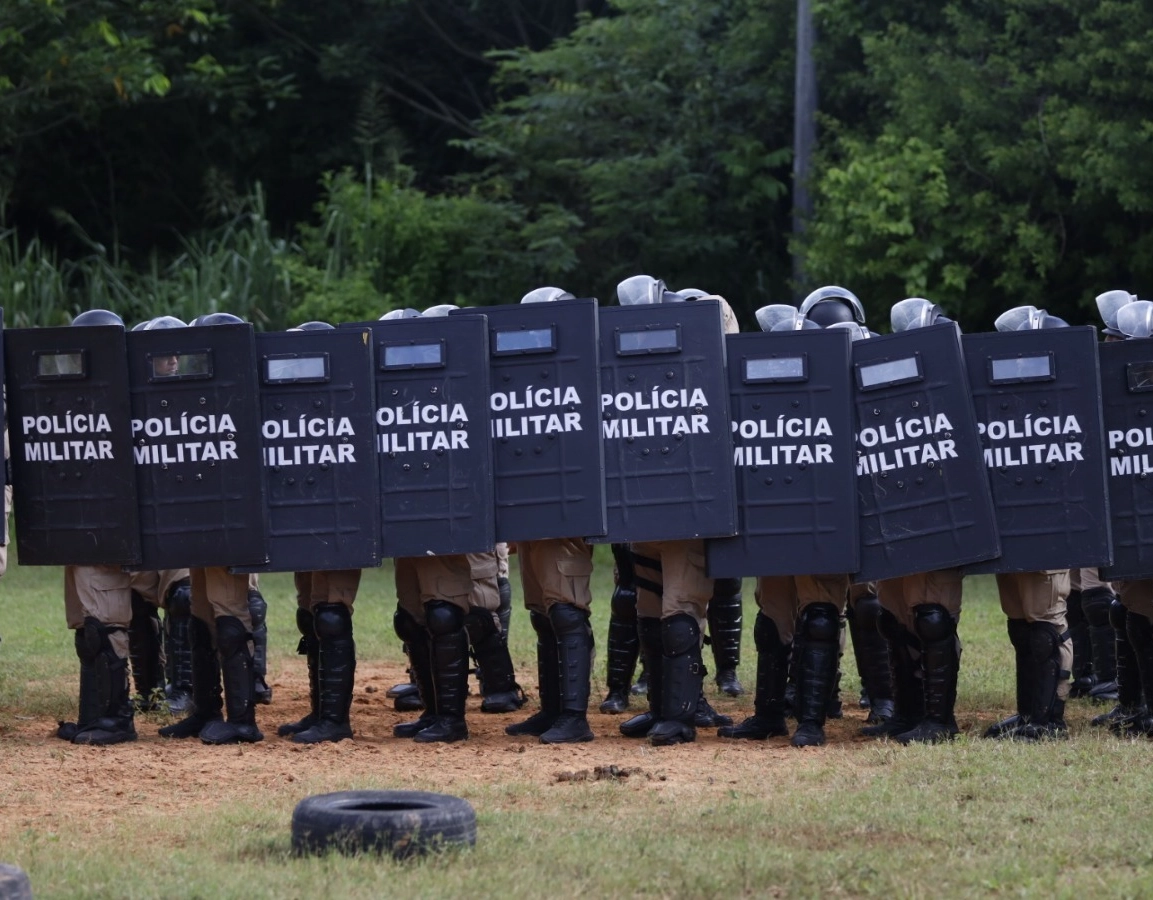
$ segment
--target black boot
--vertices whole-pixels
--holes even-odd
[[[878,724],[865,726],[861,730],[862,735],[873,737],[893,737],[913,729],[924,718],[924,694],[919,650],[916,637],[900,624],[894,615],[887,610],[882,610],[878,623],[878,627],[887,644],[890,667],[890,681],[893,686],[894,702],[894,712],[891,718]]]
[[[1046,622],[1029,622],[1029,651],[1030,687],[1027,693],[1029,706],[1025,708],[1026,720],[1015,732],[1013,739],[1031,742],[1067,737],[1067,727],[1063,718],[1064,702],[1058,695],[1058,687],[1063,678],[1067,679],[1070,673],[1061,671],[1060,664],[1061,645],[1066,636],[1058,633],[1056,626]]]
[[[866,724],[880,724],[891,718],[895,709],[893,688],[887,641],[880,631],[881,606],[876,594],[864,594],[848,607],[846,613],[857,669],[861,680],[864,697],[863,707],[870,709]]]
[[[167,695],[167,706],[171,713],[188,711],[193,706],[192,687],[192,658],[190,633],[191,611],[190,581],[186,578],[171,584],[165,601],[164,634],[166,673],[168,682]]]
[[[1010,641],[1014,651],[1015,665],[1016,707],[1017,712],[990,726],[984,733],[983,737],[993,739],[1012,737],[1025,722],[1033,704],[1031,692],[1033,686],[1029,624],[1023,619],[1008,618],[1007,629]]]
[[[71,742],[80,730],[86,728],[101,715],[104,707],[101,697],[101,683],[106,683],[106,679],[97,680],[95,664],[99,648],[99,641],[94,652],[89,652],[84,625],[74,631],[74,648],[80,664],[77,721],[58,721],[57,738]]]
[[[134,705],[139,710],[150,711],[159,709],[165,697],[164,659],[159,612],[156,607],[135,591],[131,591],[132,615],[128,631],[129,647],[129,658],[135,690]]]
[[[540,735],[540,742],[546,744],[577,743],[594,740],[587,721],[587,712],[590,689],[590,672],[593,644],[593,635],[587,612],[565,603],[555,603],[549,609],[548,616],[556,636],[556,651],[558,655],[558,713],[549,729]]]
[[[909,731],[896,735],[896,740],[902,744],[917,743],[937,743],[953,739],[958,730],[954,715],[959,667],[959,651],[956,632],[956,623],[946,609],[938,604],[922,604],[913,608],[915,626],[922,649],[922,658],[925,716],[919,724]]]
[[[406,683],[399,683],[389,688],[386,692],[386,697],[393,700],[393,709],[399,712],[425,711],[426,707],[419,688],[417,676],[411,664],[412,652],[410,646],[406,643],[402,643],[402,650],[410,660],[410,664],[407,670],[410,680]],[[421,643],[427,644],[427,633]]]
[[[251,634],[240,620],[233,616],[217,616],[216,621],[217,648],[224,691],[224,702],[227,719],[210,722],[200,731],[199,737],[203,743],[213,745],[259,742],[264,738],[255,721],[255,690],[253,652],[250,645]]]
[[[1092,657],[1092,665],[1095,681],[1089,692],[1090,699],[1096,702],[1105,702],[1118,699],[1116,646],[1117,642],[1116,633],[1110,619],[1110,610],[1113,603],[1122,606],[1108,587],[1102,586],[1082,591],[1082,607],[1088,627]]]
[[[1143,615],[1128,609],[1126,619],[1126,632],[1132,651],[1145,702],[1138,712],[1126,722],[1110,726],[1113,731],[1126,736],[1153,736],[1153,711],[1150,710],[1148,698],[1153,695],[1153,622]]]
[[[550,729],[560,713],[560,665],[556,634],[549,616],[530,610],[530,621],[537,636],[538,693],[541,709],[524,721],[507,726],[504,733],[514,736],[540,736]]]
[[[792,739],[793,747],[820,746],[825,743],[824,725],[828,709],[829,697],[835,682],[839,652],[840,622],[838,610],[831,603],[817,603],[806,606],[800,617],[798,631],[803,637],[801,656],[799,663],[796,702],[798,725]]]
[[[103,746],[133,741],[137,738],[133,718],[133,706],[129,697],[128,678],[128,660],[117,656],[108,637],[112,631],[121,629],[103,625],[93,617],[86,617],[83,626],[77,633],[77,653],[83,653],[82,662],[80,713],[75,732],[70,739],[75,744]],[[89,677],[85,678],[85,666]]]
[[[426,625],[430,635],[430,654],[436,713],[434,722],[414,736],[413,740],[419,743],[452,742],[467,739],[469,735],[465,717],[465,707],[468,688],[468,637],[464,626],[465,612],[453,603],[442,600],[433,600],[425,605]]]
[[[1089,696],[1089,692],[1095,685],[1097,680],[1093,669],[1092,648],[1089,626],[1083,610],[1083,595],[1081,589],[1070,590],[1066,603],[1068,629],[1073,648],[1072,676],[1069,697],[1075,699]]]
[[[465,621],[473,657],[476,662],[482,697],[481,710],[487,713],[503,713],[514,712],[522,707],[526,701],[523,691],[516,681],[513,665],[504,635],[500,629],[499,619],[494,619],[493,613],[476,607],[470,609]]]
[[[637,617],[638,633],[642,657],[647,671],[651,674],[646,683],[649,709],[626,720],[619,725],[619,729],[624,737],[642,738],[647,736],[659,717],[662,701],[662,667],[663,645],[660,618]]]
[[[784,713],[784,689],[787,678],[790,649],[789,645],[780,642],[778,629],[772,619],[758,611],[755,621],[753,635],[758,656],[754,705],[754,714],[735,726],[719,727],[718,736],[728,738],[762,740],[772,737],[789,735]]]
[[[741,640],[743,620],[742,597],[742,582],[740,578],[714,578],[714,592],[707,609],[707,617],[710,641],[716,670],[715,680],[721,692],[733,697],[739,696],[744,691],[736,673],[740,662]]]
[[[608,689],[606,697],[600,706],[601,713],[622,713],[629,708],[630,688],[640,649],[636,610],[637,598],[632,558],[626,544],[612,544],[616,564],[616,583],[611,600],[608,634],[606,685]]]
[[[694,725],[698,728],[715,728],[731,726],[733,722],[731,717],[720,713],[712,707],[702,689],[698,699],[694,719]],[[702,662],[702,677],[707,675],[707,668],[704,668]]]
[[[701,636],[698,622],[694,617],[682,613],[660,620],[663,655],[661,657],[660,717],[648,733],[648,739],[656,747],[696,741],[695,718],[698,700],[703,686],[704,667],[701,655]]]
[[[252,625],[253,663],[255,702],[264,705],[271,704],[273,693],[271,688],[267,683],[267,647],[268,631],[266,622],[267,604],[261,592],[257,590],[248,590],[248,607]]]
[[[397,635],[402,641],[409,659],[409,671],[418,693],[419,708],[424,711],[416,720],[397,724],[393,729],[394,736],[400,738],[411,738],[436,721],[435,689],[433,679],[430,651],[431,637],[426,629],[412,615],[399,606],[394,615],[394,628]]]
[[[288,737],[311,728],[317,721],[319,710],[319,692],[318,671],[319,643],[315,630],[314,616],[311,610],[298,607],[296,613],[296,622],[301,635],[296,652],[306,657],[310,694],[310,711],[298,721],[282,724],[277,730],[278,736]]]
[[[1119,729],[1138,715],[1144,714],[1145,704],[1143,690],[1134,650],[1128,638],[1127,629],[1128,610],[1115,598],[1110,609],[1110,622],[1115,634],[1115,674],[1118,693],[1116,706],[1108,712],[1095,717],[1089,723],[1094,726],[1107,726],[1112,730]]]
[[[208,624],[194,615],[189,622],[189,634],[191,669],[192,703],[189,714],[182,720],[159,729],[158,734],[163,737],[180,738],[197,737],[208,724],[220,721],[223,707],[220,667]]]
[[[351,609],[343,603],[318,604],[313,611],[318,647],[318,710],[315,723],[309,728],[292,735],[293,742],[309,744],[340,741],[353,736],[349,715],[352,700],[356,662]]]

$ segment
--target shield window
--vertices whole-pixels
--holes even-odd
[[[172,350],[148,353],[146,358],[150,382],[176,380],[199,379],[211,378],[213,371],[211,351],[207,350],[189,351],[180,351]]]
[[[555,326],[549,326],[545,328],[496,330],[493,355],[539,353],[556,351]]]
[[[1153,390],[1153,362],[1146,361],[1130,363],[1127,367],[1127,376],[1128,388],[1130,392],[1143,392]]]
[[[618,331],[616,337],[618,355],[627,355],[678,352],[681,348],[680,326],[670,328]]]
[[[1037,355],[995,359],[989,358],[989,380],[991,385],[1033,382],[1053,380],[1055,376],[1054,363],[1051,352]]]
[[[743,380],[747,383],[797,382],[807,381],[807,356],[802,354],[794,357],[779,357],[745,358]]]
[[[383,345],[382,360],[382,369],[406,369],[443,367],[445,363],[445,349],[443,341],[425,343],[414,343]]]
[[[39,351],[35,352],[36,372],[36,377],[43,380],[60,379],[82,379],[88,377],[87,354],[85,350],[72,350],[70,351]]]
[[[919,353],[909,357],[866,364],[860,364],[856,366],[858,385],[861,390],[869,390],[923,380],[923,376]]]
[[[329,380],[329,358],[327,353],[306,356],[298,355],[273,356],[265,358],[264,381],[269,384],[325,382]]]

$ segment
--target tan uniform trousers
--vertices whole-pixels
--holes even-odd
[[[499,589],[496,581],[498,568],[495,551],[484,553],[402,558],[394,559],[395,582],[399,607],[405,610],[421,625],[425,624],[424,605],[438,599],[458,605],[466,614],[472,606],[492,612],[495,618],[499,603]]]
[[[708,604],[713,594],[713,580],[705,575],[704,539],[634,543],[632,547],[636,575],[637,601],[637,615],[644,618],[668,618],[678,614],[687,614],[696,618],[703,635]]]
[[[342,604],[352,610],[362,575],[362,569],[294,572],[294,583],[299,609],[310,610],[321,604]]]
[[[127,630],[131,620],[131,575],[117,566],[64,566],[64,597],[67,626],[72,629],[82,628],[86,617],[94,618],[104,625],[119,629],[109,633],[109,640],[116,654],[122,658],[127,658],[129,650]]]
[[[1070,590],[1077,590],[1086,591],[1104,587],[1116,591],[1111,583],[1100,579],[1098,568],[1077,568],[1069,570],[1070,582]]]
[[[147,602],[159,608],[163,608],[169,590],[174,583],[190,577],[188,569],[169,569],[154,571],[139,571],[130,573],[130,584],[131,590],[137,593]]]
[[[1068,632],[1066,600],[1070,589],[1070,570],[1050,570],[1052,571],[996,574],[996,579],[1002,608],[1008,618],[1051,623],[1064,638],[1060,647],[1060,667],[1062,674],[1058,687],[1058,696],[1063,699],[1067,698],[1070,688],[1069,677],[1073,662],[1073,644]]]
[[[579,537],[517,542],[517,554],[519,559],[523,594],[526,609],[545,615],[555,603],[566,603],[588,612],[592,601],[590,581],[593,568],[592,547]]]
[[[821,576],[758,576],[755,596],[758,606],[763,614],[775,623],[781,643],[787,644],[792,642],[796,625],[804,608],[815,603],[828,603],[834,605],[840,615],[844,612],[850,586],[849,575],[825,575]]]
[[[1153,620],[1153,579],[1140,579],[1138,580],[1120,582],[1118,595],[1120,600],[1127,610]]]
[[[190,570],[192,614],[207,624],[215,642],[215,621],[217,617],[232,616],[240,620],[246,631],[251,632],[252,623],[248,605],[248,591],[257,584],[255,575],[230,573],[226,567],[210,567],[206,568],[194,568]]]
[[[955,621],[960,617],[962,597],[962,572],[958,567],[877,581],[877,592],[882,607],[896,617],[899,623],[908,631],[915,634],[914,607],[925,604],[936,604],[945,608]]]

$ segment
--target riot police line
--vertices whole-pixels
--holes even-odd
[[[1032,306],[1008,311],[994,333],[964,335],[929,302],[914,297],[894,306],[892,335],[870,333],[859,300],[843,287],[817,290],[800,307],[770,306],[758,311],[759,333],[735,334],[725,300],[639,275],[621,284],[615,307],[545,287],[504,308],[401,310],[377,320],[262,333],[228,314],[126,328],[104,316],[75,327],[4,330],[3,350],[16,530],[22,563],[129,573],[188,571],[197,630],[192,713],[168,735],[224,743],[261,739],[254,720],[252,617],[243,601],[254,573],[296,572],[301,649],[309,664],[311,712],[279,730],[305,742],[347,738],[355,658],[351,619],[360,570],[397,559],[397,631],[407,650],[424,714],[397,733],[424,742],[465,739],[464,703],[470,646],[507,712],[521,705],[499,614],[494,546],[513,542],[520,550],[526,602],[537,637],[541,711],[507,730],[557,743],[588,740],[591,543],[626,546],[635,596],[635,642],[649,678],[649,709],[620,728],[659,744],[693,740],[702,718],[702,629],[719,580],[757,578],[755,715],[721,735],[760,738],[782,733],[787,664],[796,666],[796,744],[823,744],[825,709],[834,682],[841,617],[858,602],[884,640],[892,701],[873,722],[874,734],[934,742],[954,735],[961,576],[996,573],[1018,658],[1018,715],[1002,734],[1029,739],[1058,735],[1068,669],[1064,608],[1069,570],[1101,570],[1105,581],[1141,582],[1153,576],[1144,393],[1153,383],[1153,361],[1140,340],[1099,344],[1095,327],[1070,327]],[[135,737],[122,681],[122,621],[70,615],[81,663],[80,721],[60,735],[78,743],[113,743]],[[1126,294],[1121,323],[1141,338],[1143,303]]]

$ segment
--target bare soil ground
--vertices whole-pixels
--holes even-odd
[[[815,762],[822,749],[795,750],[784,737],[764,742],[722,741],[710,729],[700,732],[697,743],[662,749],[622,737],[616,728],[623,717],[599,714],[595,708],[601,697],[594,695],[590,721],[596,740],[580,745],[544,746],[535,739],[505,736],[503,728],[537,709],[534,696],[520,714],[481,714],[475,689],[469,703],[470,740],[448,745],[423,745],[393,737],[392,726],[415,715],[395,712],[384,691],[407,677],[401,667],[369,663],[360,665],[352,711],[355,739],[307,747],[276,736],[276,725],[302,717],[307,711],[307,683],[303,666],[273,678],[274,703],[257,709],[265,741],[251,745],[208,747],[197,740],[163,740],[156,732],[168,717],[153,714],[137,717],[138,742],[106,748],[77,747],[54,738],[56,723],[45,717],[19,717],[0,742],[0,794],[4,799],[0,833],[49,828],[54,820],[124,811],[126,805],[143,801],[159,812],[213,807],[250,797],[254,789],[282,790],[308,773],[324,770],[326,782],[356,784],[368,773],[384,773],[399,786],[436,784],[446,791],[480,782],[530,782],[539,786],[605,778],[624,779],[637,789],[690,794],[767,776],[778,780]],[[845,691],[845,718],[827,724],[829,743],[843,747],[873,743],[857,735],[864,716]],[[735,700],[717,698],[710,683],[708,691],[714,706],[738,720],[752,711],[749,694]],[[632,713],[644,709],[644,698],[634,698]],[[175,782],[180,791],[166,789]]]

